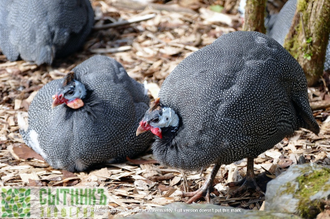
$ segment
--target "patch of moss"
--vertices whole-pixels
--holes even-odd
[[[285,43],[284,46],[290,53],[300,64],[302,66],[307,78],[310,85],[314,83],[321,76],[323,72],[323,65],[326,51],[327,39],[330,33],[330,25],[323,25],[330,23],[330,1],[324,1],[324,2],[313,0],[299,0],[297,3],[297,9],[302,17],[300,17],[299,22],[295,16],[295,31],[291,30],[290,34],[287,41],[291,41]],[[312,12],[319,9],[319,13],[314,13]],[[302,22],[304,25],[304,33],[302,30]]]
[[[305,53],[304,56],[305,59],[310,60],[311,60],[312,54]]]
[[[264,18],[266,11],[266,0],[251,0],[246,2],[246,7],[244,8],[248,10],[246,11],[254,11],[255,13],[246,13],[245,20],[243,28],[244,31],[257,31],[265,34],[266,33],[266,29],[264,25]],[[247,14],[249,15],[247,16],[246,16]],[[262,9],[264,10],[259,10]]]
[[[305,11],[307,7],[307,1],[305,0],[298,0],[297,3],[297,7],[299,11]]]
[[[296,190],[296,184],[295,184],[291,182],[287,182],[284,187],[287,189],[283,191],[282,191],[280,195],[281,196],[285,194],[294,194]]]
[[[300,217],[307,218],[316,218],[317,214],[324,210],[324,202],[321,200],[310,200],[310,197],[321,191],[327,191],[330,189],[330,185],[324,186],[329,181],[330,177],[330,169],[326,168],[316,169],[318,170],[311,171],[311,167],[305,167],[308,169],[303,169],[302,172],[309,172],[299,177],[295,180],[298,182],[298,188],[296,191],[296,184],[291,182],[287,182],[286,186],[287,190],[283,191],[281,195],[286,193],[289,194],[293,194],[293,197],[299,200],[298,205],[298,213]]]
[[[321,200],[316,200],[312,201],[311,202],[310,197],[314,195],[318,192],[320,191],[324,191],[324,188],[323,188],[326,183],[330,178],[330,169],[326,168],[322,168],[314,171],[306,176],[301,176],[297,178],[299,185],[300,194],[298,211],[301,216],[305,218],[314,218],[318,215],[317,214],[324,210],[324,204],[322,204]]]
[[[212,11],[221,13],[221,11],[225,8],[223,6],[217,5],[211,5],[210,7],[210,11],[211,9]]]
[[[294,34],[292,37],[293,38],[286,39],[285,38],[284,45],[283,45],[285,49],[289,51],[292,56],[296,59],[298,59],[299,55],[300,55],[302,50],[306,50],[306,45],[303,45],[297,42],[300,42],[300,40],[298,40],[298,34]],[[301,22],[300,22],[296,25],[295,30],[296,33],[302,32],[301,31]],[[285,37],[287,38],[287,36]]]
[[[323,25],[329,23],[330,19],[329,17],[330,11],[329,5],[330,6],[329,2],[325,2],[324,4],[325,4],[322,11],[319,12],[323,15],[316,20],[316,24],[313,31],[319,34],[313,34],[313,35],[315,38],[314,42],[315,41],[324,41],[325,46],[326,44],[326,40],[323,40],[322,37],[327,36],[330,34],[330,26],[328,25]],[[311,14],[306,14],[306,20],[308,20],[310,15]],[[326,34],[320,34],[324,32]]]
[[[329,2],[324,2],[323,7],[319,9],[315,9],[312,5],[313,3],[321,5],[314,0],[301,0],[297,2],[299,11],[303,13],[303,21],[305,25],[305,31],[306,41],[308,38],[312,38],[312,41],[310,43],[306,43],[307,47],[304,48],[303,54],[303,58],[309,60],[309,64],[305,65],[304,70],[312,76],[318,76],[322,75],[323,71],[323,65],[317,64],[318,63],[323,63],[324,61],[325,53],[328,39],[323,38],[329,36],[330,30],[328,25],[323,25],[330,22],[329,12],[330,13],[329,7],[330,7]],[[320,10],[319,13],[323,15],[317,17],[312,15],[314,10]]]

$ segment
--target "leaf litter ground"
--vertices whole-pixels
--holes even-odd
[[[183,202],[188,199],[182,197],[182,190],[193,191],[201,187],[206,177],[212,171],[212,166],[200,172],[186,172],[160,165],[153,157],[150,151],[136,160],[129,159],[126,163],[109,165],[90,172],[73,173],[66,171],[53,169],[37,154],[25,145],[18,131],[17,114],[20,113],[26,116],[29,105],[37,92],[41,87],[52,80],[60,78],[77,65],[95,54],[103,54],[114,58],[123,65],[131,77],[142,83],[147,80],[150,97],[155,98],[164,79],[183,59],[193,52],[211,43],[222,34],[239,30],[241,29],[241,20],[237,12],[237,6],[227,10],[227,14],[219,14],[210,10],[209,4],[196,0],[180,1],[181,6],[172,1],[167,4],[130,4],[128,0],[119,2],[111,0],[99,1],[92,1],[96,17],[95,28],[85,44],[83,49],[64,59],[56,59],[52,66],[39,66],[23,61],[9,62],[0,52],[0,87],[1,91],[0,114],[0,186],[71,186],[75,187],[82,186],[92,187],[101,186],[107,187],[110,195],[110,217],[127,216],[139,211],[165,205],[174,202]],[[329,99],[327,86],[328,80],[323,80],[319,87],[309,88],[309,95],[314,114],[321,127],[321,133],[317,136],[305,130],[297,131],[294,136],[284,139],[272,149],[265,152],[255,159],[255,172],[258,176],[259,186],[264,189],[268,181],[287,169],[290,165],[310,162],[329,165],[330,138]],[[215,180],[215,187],[211,201],[215,204],[255,210],[261,209],[265,196],[249,191],[239,197],[231,197],[226,183],[239,180],[246,174],[246,159],[229,165],[222,166]]]

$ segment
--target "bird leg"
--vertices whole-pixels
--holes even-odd
[[[234,194],[232,195],[240,194],[250,189],[252,189],[262,193],[261,189],[260,189],[255,180],[254,169],[254,158],[248,157],[247,160],[247,172],[246,177],[239,181],[235,182],[231,182],[227,184],[227,186],[232,187],[241,186],[231,194]]]
[[[190,203],[195,202],[202,197],[205,197],[206,200],[209,204],[210,200],[210,191],[212,188],[213,182],[216,175],[221,165],[217,163],[216,163],[211,173],[201,188],[194,192],[185,192],[184,191],[183,196],[188,197],[192,197],[185,203]]]
[[[183,187],[183,191],[186,192],[188,191],[188,187],[190,187],[188,185],[187,176],[185,172],[186,171],[181,170],[181,173],[183,177],[183,184],[182,182]]]

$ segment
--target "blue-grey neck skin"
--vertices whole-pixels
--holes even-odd
[[[85,87],[84,84],[83,84],[77,80],[74,80],[67,85],[59,89],[58,94],[62,94],[64,97],[64,98],[68,100],[68,102],[72,101],[78,98],[81,99],[85,98],[87,92]]]
[[[171,108],[167,107],[163,107],[161,110],[157,110],[152,116],[153,118],[149,123],[150,125],[154,127],[163,128],[172,127],[177,128],[179,124],[179,118],[177,114]],[[156,118],[157,120],[155,121],[154,119]]]
[[[77,98],[82,99],[86,96],[86,89],[84,85],[78,81],[76,80],[74,80],[75,86],[74,94],[67,99],[70,101],[71,101]],[[67,94],[66,96],[68,96]]]

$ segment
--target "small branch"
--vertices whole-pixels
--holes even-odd
[[[123,47],[113,48],[103,48],[91,49],[89,50],[93,53],[113,53],[127,51],[131,49],[133,47],[129,46],[121,46]]]
[[[113,6],[117,7],[121,7],[136,10],[143,10],[147,7],[157,10],[163,10],[171,12],[185,13],[194,14],[198,14],[198,13],[188,8],[181,7],[175,4],[171,5],[158,4],[154,3],[145,3],[137,1],[131,0],[118,0],[113,3]]]
[[[121,21],[113,23],[103,25],[99,26],[94,26],[93,29],[95,30],[99,30],[111,28],[121,26],[126,25],[143,21],[148,20],[155,17],[157,15],[155,14],[149,14],[140,17],[132,18],[125,21]]]

